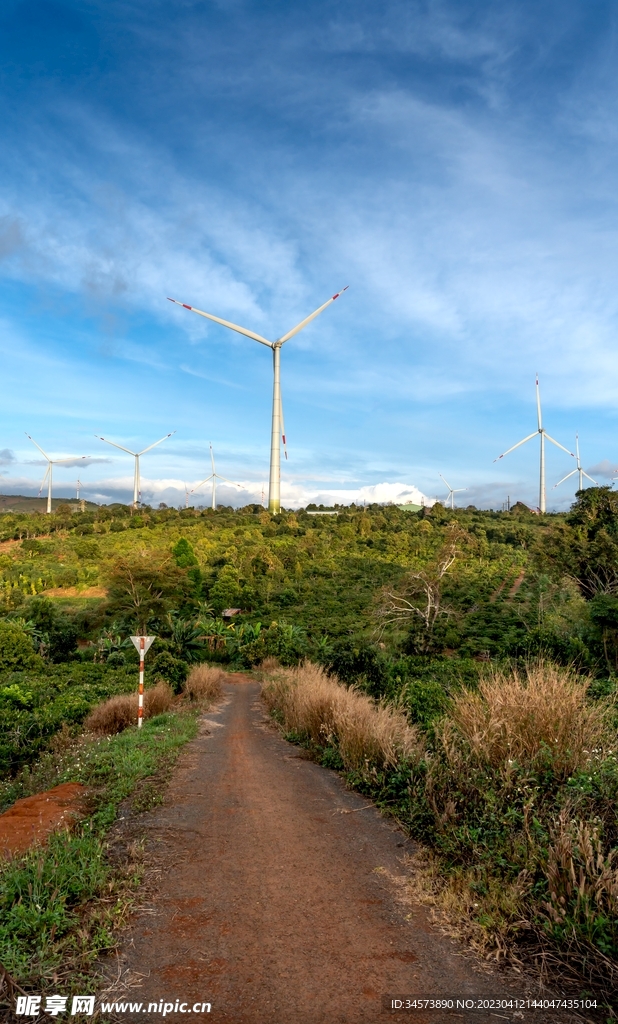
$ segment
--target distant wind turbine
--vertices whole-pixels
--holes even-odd
[[[133,456],[135,460],[134,477],[134,484],[133,507],[136,508],[139,501],[141,492],[140,487],[140,467],[139,460],[141,456],[175,434],[175,431],[169,433],[159,440],[138,453],[136,453],[116,443],[97,435],[95,437]]]
[[[554,487],[554,489],[578,472],[579,476],[579,489],[580,491],[584,489],[583,478],[584,476],[596,486],[597,482],[584,471],[581,465],[579,446],[578,434],[576,434],[576,451],[577,467],[558,482]]]
[[[540,439],[540,460],[539,483],[539,509],[542,514],[546,512],[545,458],[545,438],[574,458],[575,455],[554,439],[547,433],[542,424],[542,415],[538,375],[536,375],[536,384],[537,418],[538,427],[535,431],[514,445],[494,460],[494,463],[538,435]]]
[[[272,349],[273,355],[273,392],[269,491],[268,509],[272,514],[280,513],[280,460],[281,438],[285,447],[281,399],[280,374],[280,359],[282,346],[305,327],[346,290],[346,286],[293,328],[274,342],[269,340],[254,332],[174,299],[169,297],[170,301],[239,333]]]
[[[454,494],[458,492],[467,490],[469,488],[461,488],[455,489],[451,488],[446,480],[441,473],[439,475],[448,488],[449,493],[447,499],[447,506],[450,499],[451,507],[454,510]]]
[[[242,485],[232,481],[216,473],[214,454],[212,445],[210,442],[210,451],[212,471],[210,475],[194,487],[191,493],[208,482],[212,480],[212,509],[216,511],[216,480],[218,479],[242,489]]]
[[[40,487],[39,494],[40,495],[47,479],[48,482],[47,513],[51,513],[52,509],[52,482],[53,466],[70,463],[74,465],[76,461],[86,460],[90,456],[73,457],[62,459],[51,459],[31,436],[25,432],[27,436],[39,451],[42,453],[48,464],[45,474]]]

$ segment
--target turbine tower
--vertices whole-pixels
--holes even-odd
[[[578,491],[584,490],[583,477],[585,477],[589,480],[597,487],[597,482],[584,471],[581,465],[579,446],[578,434],[576,434],[576,450],[577,468],[572,471],[560,480],[554,487],[555,488],[575,474],[578,473],[579,477],[579,486]]]
[[[172,431],[159,440],[138,453],[136,453],[116,443],[102,437],[94,435],[99,439],[133,456],[135,460],[134,477],[134,484],[133,507],[137,508],[140,496],[140,465],[139,460],[141,456],[161,443],[172,435],[177,431]]]
[[[540,395],[538,374],[537,373],[536,381],[537,421],[538,425],[536,430],[503,453],[493,461],[495,462],[538,435],[540,439],[540,459],[539,482],[539,510],[542,514],[546,512],[545,460],[545,438],[574,458],[575,455],[554,439],[547,433],[542,424],[542,416]]]
[[[280,362],[282,346],[306,326],[346,290],[346,286],[288,332],[273,342],[250,330],[171,298],[168,300],[271,348],[273,355],[273,391],[272,414],[269,492],[268,509],[272,514],[280,513],[280,458],[281,440],[283,433],[280,378]]]
[[[216,473],[213,446],[209,442],[212,471],[210,475],[202,481],[198,483],[191,493],[192,493],[204,484],[212,480],[212,507],[213,511],[216,511],[216,480],[218,479],[231,484],[242,489],[242,485],[232,481]]]
[[[461,488],[455,489],[451,488],[446,480],[440,472],[439,476],[447,486],[449,492],[446,503],[448,508],[449,499],[451,504],[451,508],[454,509],[454,494],[458,492],[467,490],[467,488]]]
[[[51,459],[31,436],[25,432],[27,436],[40,452],[42,453],[48,464],[45,474],[40,487],[39,494],[40,495],[47,479],[48,485],[47,506],[46,511],[49,515],[52,511],[52,484],[53,466],[70,463],[74,465],[78,461],[85,460],[90,457],[85,456],[62,459]]]

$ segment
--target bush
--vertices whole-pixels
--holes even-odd
[[[0,621],[0,672],[26,668],[32,662],[34,653],[31,640],[27,633],[15,624],[5,621]]]
[[[187,678],[182,687],[184,693],[192,700],[203,701],[209,703],[213,703],[221,699],[223,694],[222,685],[226,679],[226,673],[218,667],[204,663],[192,667]]]
[[[115,696],[94,708],[85,722],[85,729],[89,732],[101,735],[111,735],[120,732],[126,728],[137,724],[138,718],[138,694]],[[144,718],[154,717],[170,709],[173,704],[173,692],[165,682],[160,681],[153,687],[144,692]]]
[[[182,686],[186,679],[189,667],[186,662],[175,657],[167,651],[161,651],[153,660],[150,666],[150,675],[156,679],[161,679],[170,684],[175,693],[180,693]]]
[[[112,653],[108,656],[107,661],[107,665],[112,668],[124,667],[126,662],[125,655],[123,651],[112,651]]]

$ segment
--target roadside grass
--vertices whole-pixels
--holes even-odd
[[[377,703],[370,697],[352,687],[343,686],[321,666],[307,663],[297,668],[276,669],[263,688],[263,696],[270,709],[278,712],[287,732],[304,738],[324,753],[328,749],[337,752],[345,769],[362,772],[396,768],[401,763],[419,759],[423,753],[420,730],[409,723],[404,713],[396,707]]]
[[[182,691],[192,701],[198,701],[215,702],[221,699],[223,694],[222,686],[226,678],[226,672],[218,666],[202,663],[192,667],[182,687]]]
[[[138,697],[136,693],[115,696],[95,707],[85,720],[84,725],[86,732],[102,735],[112,735],[120,732],[136,723],[138,712]],[[143,704],[144,720],[157,716],[170,710],[174,703],[174,695],[170,686],[165,681],[159,681],[153,686],[145,690]]]
[[[600,993],[618,1010],[618,983],[618,744],[612,699],[591,700],[588,680],[564,668],[540,662],[522,672],[494,673],[472,691],[462,689],[450,700],[444,714],[425,732],[409,726],[403,708],[380,705],[309,664],[293,670],[272,666],[262,672],[264,701],[288,740],[303,744],[322,765],[340,770],[348,782],[396,817],[403,828],[424,846],[411,871],[411,890],[444,912],[456,930],[485,955],[535,963],[572,988]],[[348,721],[355,722],[354,743],[348,747]],[[359,715],[356,708],[360,701],[368,702]]]
[[[44,993],[61,985],[65,995],[89,990],[98,957],[114,948],[116,931],[125,923],[135,902],[143,872],[139,844],[132,844],[120,857],[111,850],[110,832],[122,803],[133,797],[131,809],[136,814],[160,803],[170,773],[182,747],[197,734],[197,710],[187,709],[150,718],[139,731],[135,726],[111,737],[93,739],[85,736],[49,753],[13,783],[13,798],[66,782],[77,782],[89,787],[90,815],[71,830],[53,834],[46,845],[33,848],[26,854],[0,864],[0,962],[23,990]],[[5,796],[12,785],[4,783]]]

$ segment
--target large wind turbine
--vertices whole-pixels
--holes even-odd
[[[27,436],[31,441],[43,455],[47,461],[48,465],[39,491],[39,496],[43,488],[46,480],[48,480],[47,513],[52,513],[52,482],[53,466],[58,464],[69,463],[75,464],[76,461],[85,460],[90,457],[84,456],[52,460],[31,436],[25,432]]]
[[[540,465],[539,488],[539,509],[542,514],[546,512],[545,462],[545,438],[574,458],[575,455],[550,436],[543,427],[540,395],[538,375],[536,376],[537,421],[538,425],[536,430],[503,453],[493,462],[495,462],[538,435],[540,439]]]
[[[273,355],[273,394],[270,465],[269,498],[268,510],[277,515],[280,511],[280,452],[282,432],[282,418],[280,376],[280,357],[283,344],[297,334],[345,291],[348,285],[288,332],[273,342],[250,330],[171,298],[168,300],[252,339],[272,349]]]
[[[224,481],[237,487],[242,488],[242,485],[232,481],[216,473],[213,447],[210,442],[210,451],[212,471],[210,475],[194,487],[191,493],[192,493],[204,484],[212,480],[212,508],[214,512],[216,509],[216,483],[217,479]]]
[[[447,506],[450,499],[451,504],[451,508],[454,509],[454,494],[461,491],[467,490],[467,488],[463,488],[455,489],[451,488],[446,480],[441,473],[439,475],[448,488],[449,493],[447,499]]]
[[[138,453],[136,453],[116,443],[102,437],[94,435],[99,439],[133,456],[135,460],[134,477],[134,486],[133,507],[137,508],[140,496],[140,466],[139,461],[140,457],[148,451],[152,449],[174,434],[176,431],[169,433],[159,440]]]
[[[597,482],[584,471],[581,465],[579,446],[578,434],[576,434],[576,451],[577,467],[558,482],[554,487],[555,488],[568,479],[577,472],[579,475],[579,486],[578,491],[584,490],[583,477],[585,477],[597,487]]]

